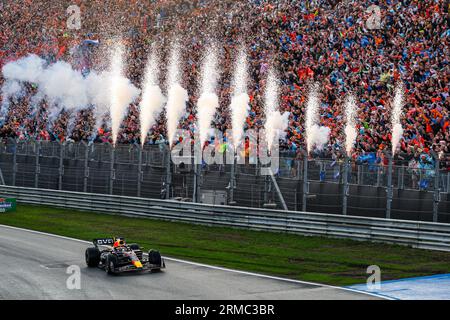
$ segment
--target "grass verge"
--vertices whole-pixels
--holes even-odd
[[[147,219],[141,219],[38,206],[18,205],[17,212],[0,214],[0,224],[19,227],[87,240],[100,237],[123,236],[130,242],[136,242],[148,249],[153,248],[160,249],[163,255],[230,268],[279,276],[300,280],[343,286],[365,282],[367,277],[366,270],[369,265],[378,265],[382,272],[382,280],[388,280],[450,272],[450,253],[414,249],[401,246],[348,240],[324,238],[216,227],[203,226]]]

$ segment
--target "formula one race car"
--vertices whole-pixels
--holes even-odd
[[[98,267],[105,270],[109,274],[115,274],[132,271],[158,271],[165,267],[165,263],[159,252],[155,250],[151,250],[147,253],[143,253],[139,245],[135,244],[126,245],[124,238],[117,237],[119,238],[112,238],[96,239],[93,241],[94,247],[87,248],[85,254],[86,263],[88,267]]]

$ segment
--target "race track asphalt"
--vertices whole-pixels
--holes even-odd
[[[0,299],[68,299],[72,300],[105,299],[117,299],[150,300],[161,299],[178,300],[185,299],[216,300],[246,299],[250,300],[279,299],[314,299],[335,300],[350,299],[354,300],[379,298],[362,293],[339,288],[262,276],[190,263],[177,260],[166,259],[167,270],[157,273],[124,274],[117,276],[108,276],[103,270],[87,268],[84,261],[84,251],[89,244],[80,241],[8,227],[0,225]],[[70,265],[79,265],[81,272],[81,289],[69,290],[66,284],[68,278],[67,269]]]

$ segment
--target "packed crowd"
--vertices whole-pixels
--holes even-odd
[[[382,159],[382,151],[390,149],[391,132],[390,117],[395,83],[402,81],[405,87],[405,104],[402,119],[404,133],[399,152],[399,161],[418,160],[430,156],[433,149],[446,167],[450,166],[449,67],[449,51],[448,2],[441,0],[384,0],[367,2],[354,0],[278,1],[256,0],[205,0],[183,1],[175,0],[147,1],[129,0],[101,1],[64,0],[44,1],[19,0],[0,3],[0,65],[31,53],[37,53],[51,62],[62,59],[81,69],[105,69],[107,47],[118,34],[127,45],[127,75],[136,86],[140,87],[151,44],[155,43],[162,57],[167,57],[174,39],[178,39],[183,50],[183,84],[191,94],[186,114],[179,127],[195,131],[196,117],[195,113],[202,55],[212,41],[219,48],[221,73],[219,96],[221,105],[215,117],[215,127],[224,130],[231,127],[229,108],[233,62],[239,47],[244,44],[249,56],[251,110],[245,128],[259,129],[264,125],[263,96],[266,75],[271,64],[277,69],[282,83],[280,110],[290,112],[290,121],[282,148],[296,152],[304,146],[305,107],[310,81],[319,82],[321,90],[321,124],[331,129],[329,144],[318,155],[340,158],[344,151],[344,100],[348,92],[353,92],[358,100],[358,135],[353,157],[360,160],[371,153]],[[27,95],[18,101],[12,101],[8,118],[0,130],[0,135],[23,138],[34,135],[47,140],[90,140],[105,142],[111,139],[107,122],[95,133],[93,113],[86,110],[75,116],[63,112],[51,127],[46,122],[44,101],[40,112],[30,117],[28,107],[34,88],[30,83]],[[118,139],[119,143],[139,143],[139,105],[131,105]],[[81,30],[68,30],[66,8],[75,4],[81,8]],[[165,142],[165,120],[164,113],[149,134],[147,144]],[[368,28],[368,20],[374,13],[366,12],[370,4],[379,5],[382,25],[374,29]],[[99,45],[83,44],[88,40],[99,40]],[[164,83],[164,69],[160,81]]]

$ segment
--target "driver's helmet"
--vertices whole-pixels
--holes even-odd
[[[118,248],[126,246],[124,238],[115,238],[115,240],[113,246],[114,248]]]

